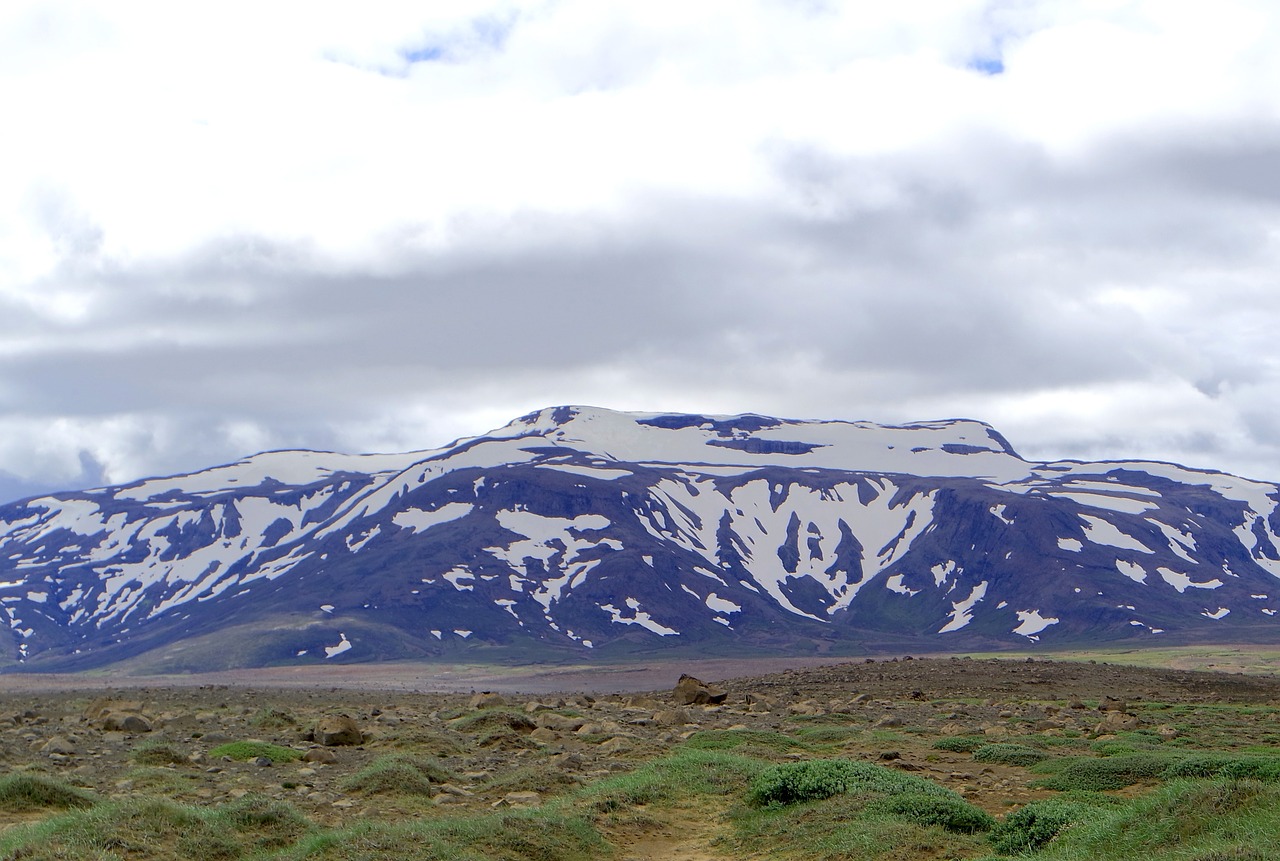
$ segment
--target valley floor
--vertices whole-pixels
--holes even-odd
[[[1081,660],[930,658],[868,659],[810,667],[802,660],[633,665],[621,668],[547,668],[534,675],[471,668],[349,667],[323,678],[283,670],[159,680],[0,676],[0,858],[282,858],[546,858],[683,859],[772,858],[887,859],[996,858],[1023,834],[1018,818],[1063,822],[1035,853],[1045,859],[1110,858],[1096,848],[1072,848],[1103,826],[1154,805],[1185,824],[1129,858],[1253,858],[1253,841],[1280,834],[1280,679],[1273,676],[1128,666],[1081,656]],[[683,704],[671,692],[682,668],[716,683],[727,696],[722,704]],[[1208,805],[1213,814],[1197,832],[1185,804]],[[331,724],[345,724],[349,738],[325,737]],[[1244,826],[1230,818],[1247,810],[1257,819]]]

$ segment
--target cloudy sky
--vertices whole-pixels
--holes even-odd
[[[336,3],[7,0],[0,8],[0,499],[189,470],[280,447],[387,452],[431,448],[551,404],[898,422],[964,416],[992,422],[1029,458],[1158,458],[1280,481],[1280,30],[1280,5],[1270,0],[917,0],[902,4],[808,0],[498,0]]]

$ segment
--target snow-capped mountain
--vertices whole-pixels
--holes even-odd
[[[0,507],[0,645],[4,662],[26,669],[88,667],[145,654],[165,669],[387,659],[469,652],[497,657],[613,654],[672,647],[721,654],[745,650],[846,651],[879,646],[933,649],[1106,642],[1272,641],[1280,638],[1280,525],[1278,485],[1158,462],[1028,463],[989,425],[964,419],[887,427],[868,423],[616,412],[565,406],[531,414],[496,431],[429,452],[356,456],[306,451],[270,452],[190,475],[37,498]]]

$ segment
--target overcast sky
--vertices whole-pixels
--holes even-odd
[[[203,468],[265,449],[299,447],[359,452],[420,450],[490,429],[536,408],[558,404],[895,422],[965,416],[991,422],[1026,458],[1156,458],[1280,482],[1280,5],[1271,0],[913,0],[907,4],[810,0],[569,0],[330,3],[4,0],[0,19],[0,499]]]

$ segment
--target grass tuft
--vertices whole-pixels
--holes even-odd
[[[17,773],[0,778],[0,809],[16,812],[50,809],[70,809],[91,807],[95,801],[87,793],[52,779],[40,775]]]
[[[345,780],[341,785],[344,791],[372,795],[414,795],[431,796],[436,792],[432,785],[447,782],[452,779],[452,774],[434,759],[397,754],[379,758],[363,769]]]
[[[221,757],[225,756],[238,761],[246,761],[255,759],[259,757],[266,757],[275,762],[290,762],[302,759],[303,753],[294,749],[260,741],[240,741],[221,745],[208,752],[211,757]]]

